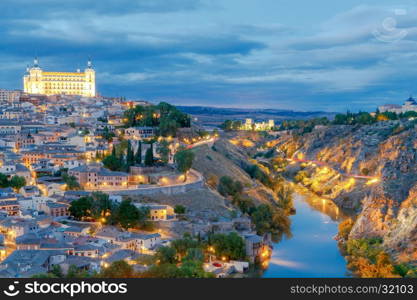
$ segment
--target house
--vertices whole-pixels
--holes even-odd
[[[25,197],[40,196],[41,194],[41,193],[38,187],[33,185],[29,186],[24,186],[20,191],[21,194]]]
[[[0,221],[0,230],[7,233],[11,236],[14,237],[18,237],[28,233],[35,233],[39,230],[39,226],[35,220],[33,219],[27,219],[16,217],[10,217]]]
[[[270,251],[270,247],[265,238],[255,234],[249,234],[243,236],[245,240],[246,254],[250,259],[253,263],[256,259],[258,259],[265,256],[265,252],[269,255]]]
[[[98,258],[94,258],[86,256],[77,256],[69,255],[71,256],[67,256],[65,261],[59,264],[63,273],[67,274],[70,266],[74,266],[79,270],[81,270],[89,272],[99,272],[100,270],[100,262]]]
[[[2,200],[0,197],[0,211],[5,211],[10,216],[16,216],[20,214],[20,207],[18,201],[14,200]]]
[[[154,204],[140,203],[134,203],[134,205],[138,208],[145,208],[149,210],[149,216],[150,220],[155,221],[165,221],[171,219],[175,219],[175,215],[174,210],[171,206],[167,205]]]
[[[21,250],[39,250],[40,246],[41,240],[34,232],[29,232],[29,233],[19,236],[15,239],[16,249]]]
[[[154,137],[155,133],[154,128],[152,127],[132,127],[125,129],[125,135],[128,139],[141,140],[150,138]]]
[[[82,256],[96,258],[99,256],[99,248],[95,246],[87,244],[83,245],[75,245],[74,250],[71,254],[72,255],[78,256]]]
[[[68,201],[71,201],[76,200],[82,197],[86,197],[90,195],[91,195],[92,192],[84,191],[65,191],[64,195],[64,199]]]
[[[71,237],[78,237],[83,235],[87,235],[90,230],[90,227],[88,226],[85,227],[71,226],[72,227],[68,227],[63,230],[64,234],[65,234]]]
[[[115,172],[104,168],[99,165],[92,164],[90,165],[86,165],[74,168],[68,171],[68,174],[75,177],[80,185],[85,189],[96,190],[109,190],[126,189],[128,184],[129,174],[122,172]]]
[[[47,203],[45,202],[53,201],[53,198],[47,197],[43,197],[31,196],[33,197],[21,198],[18,201],[18,202],[22,210],[41,210],[41,205]]]
[[[39,210],[40,210],[53,217],[60,217],[69,216],[69,204],[64,203],[60,202],[51,201],[47,201],[47,202],[41,204]]]
[[[104,240],[109,243],[119,245],[123,249],[128,249],[141,252],[147,251],[155,248],[159,244],[161,243],[161,236],[159,233],[151,234],[146,233],[126,232],[121,232],[114,228],[107,226],[108,227],[103,227],[100,231],[96,233],[96,237]]]
[[[132,250],[126,249],[121,249],[123,250],[119,250],[113,253],[103,260],[103,265],[105,266],[117,261],[123,260],[129,263],[141,256],[142,255]]]
[[[61,251],[49,250],[14,250],[0,265],[0,277],[29,278],[37,274],[45,273],[51,270],[54,265],[57,265],[65,261],[66,257],[65,253]]]

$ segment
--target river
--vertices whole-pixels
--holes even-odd
[[[307,277],[311,278],[318,277],[347,277],[346,261],[339,251],[337,243],[333,238],[336,234],[338,230],[338,224],[345,216],[340,212],[338,207],[332,202],[307,193],[297,191],[294,195],[294,206],[296,209],[296,214],[291,217],[292,225],[291,224],[292,238],[283,238],[280,242],[275,244],[271,259],[267,268],[263,273],[262,277],[267,278],[272,278],[287,277],[294,278]]]

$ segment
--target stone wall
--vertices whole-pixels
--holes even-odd
[[[168,195],[171,195],[185,193],[191,190],[201,188],[204,184],[203,178],[201,174],[194,170],[190,170],[191,175],[197,178],[196,180],[192,182],[172,185],[166,186],[158,186],[146,187],[134,189],[125,190],[109,191],[102,191],[111,195],[122,195],[126,196],[141,195],[153,195],[161,193]]]

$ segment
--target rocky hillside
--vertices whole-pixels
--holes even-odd
[[[231,177],[234,181],[239,181],[243,184],[245,194],[249,196],[256,204],[266,203],[272,203],[277,200],[274,192],[255,180],[252,179],[244,169],[251,164],[249,153],[254,151],[255,143],[246,148],[241,145],[237,145],[233,144],[233,140],[236,136],[231,137],[227,136],[216,141],[212,147],[205,145],[194,148],[195,157],[193,165],[193,168],[203,174],[208,184],[215,188],[212,181],[218,181],[223,176]],[[253,137],[256,142],[256,135]]]
[[[323,196],[331,198],[341,207],[355,209],[357,214],[357,219],[350,235],[351,238],[368,237],[383,237],[386,250],[391,252],[399,261],[417,261],[417,130],[413,122],[387,121],[376,123],[372,125],[336,125],[315,129],[311,132],[300,136],[281,136],[279,147],[283,156],[294,158],[299,166],[302,161],[303,169],[311,176],[305,179],[313,190],[320,192]]]

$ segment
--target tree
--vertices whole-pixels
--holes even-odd
[[[157,151],[161,158],[161,161],[165,164],[167,164],[169,161],[170,150],[169,147],[169,142],[165,140],[162,140],[159,144]]]
[[[162,118],[160,122],[159,129],[159,133],[160,135],[165,137],[170,136],[175,136],[178,128],[178,124],[177,124],[176,120],[171,119],[167,118]]]
[[[290,212],[293,211],[293,189],[288,185],[281,181],[280,180],[275,188],[275,191],[278,199],[278,203],[279,207],[283,209],[287,215],[292,213]]]
[[[152,149],[150,149],[150,148],[146,150],[145,155],[145,161],[144,159],[145,166],[152,166],[154,162],[153,156]]]
[[[77,200],[72,201],[69,210],[70,213],[75,219],[80,220],[84,217],[88,217],[91,216],[91,210],[93,205],[92,201],[90,197],[82,197]]]
[[[105,218],[105,222],[108,224],[113,224],[117,222],[118,221],[114,219],[117,217],[113,215],[116,210],[117,205],[116,205],[110,200],[108,195],[101,192],[95,192],[88,198],[90,198],[92,202],[92,206],[90,210],[90,216],[96,220],[103,218]]]
[[[68,173],[64,172],[63,174],[62,172],[62,177],[67,186],[66,185],[66,190],[80,190],[82,189],[75,176],[69,176]]]
[[[64,276],[61,268],[60,265],[53,265],[51,272],[52,274],[58,278],[62,278]]]
[[[233,196],[237,194],[241,194],[243,191],[243,186],[241,182],[239,181],[233,181],[232,177],[226,176],[222,176],[220,179],[218,186],[218,190],[221,195],[226,196]]]
[[[172,240],[171,247],[175,249],[178,257],[179,257],[180,261],[182,257],[186,256],[188,249],[193,248],[197,248],[200,246],[198,241],[194,239],[188,234],[184,234],[184,236],[182,239],[178,239],[173,241]]]
[[[181,150],[180,150],[175,154],[174,159],[178,171],[184,174],[184,182],[186,182],[187,178],[187,172],[191,169],[195,155],[190,149],[183,149]]]
[[[138,225],[139,221],[139,212],[137,208],[131,203],[131,200],[123,200],[119,207],[118,212],[118,222],[120,223],[121,227],[125,229],[132,228],[136,227]]]
[[[135,160],[134,153],[132,149],[132,146],[130,140],[128,140],[127,152],[126,157],[126,162],[127,168],[134,165],[135,164]]]
[[[188,248],[186,256],[182,259],[185,261],[196,261],[203,262],[204,260],[204,254],[201,248]]]
[[[115,155],[112,154],[105,157],[102,162],[105,167],[113,171],[120,171],[123,167],[123,161],[121,161],[119,157],[118,159]]]
[[[210,244],[214,249],[217,257],[224,257],[227,259],[236,260],[240,260],[245,259],[246,255],[245,247],[245,243],[242,237],[240,237],[237,233],[233,232],[227,235],[223,234],[215,234],[210,237]]]
[[[135,162],[138,164],[142,164],[142,141],[139,141],[138,147],[135,157]]]
[[[174,212],[177,214],[184,214],[186,212],[186,208],[184,206],[180,205],[176,205],[174,208]]]
[[[354,222],[351,218],[347,218],[347,219],[339,223],[338,228],[339,236],[345,240],[348,240],[348,238],[354,224]]]
[[[160,247],[157,251],[155,255],[157,260],[159,263],[164,264],[168,263],[171,264],[175,264],[177,261],[176,255],[176,251],[174,248],[170,247],[167,247],[163,246],[165,247]]]
[[[273,233],[279,233],[279,234],[283,233],[290,237],[290,221],[288,217],[282,212],[284,211],[272,207],[266,204],[262,204],[255,208],[251,215],[252,222],[255,224],[258,234]]]
[[[220,126],[223,130],[227,131],[231,131],[233,126],[233,121],[231,120],[227,120]]]
[[[212,273],[208,273],[204,271],[201,261],[187,260],[179,268],[177,276],[180,278],[211,278],[215,276]]]
[[[6,175],[2,173],[0,173],[0,187],[3,188],[9,187],[9,181],[7,175]]]
[[[18,191],[19,190],[24,186],[26,185],[26,181],[24,177],[15,175],[15,176],[12,177],[9,184],[11,187]]]
[[[126,262],[122,260],[118,261],[116,261],[112,263],[109,267],[103,269],[99,275],[99,277],[104,278],[133,278],[135,277],[135,273],[132,266],[131,266]]]

